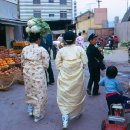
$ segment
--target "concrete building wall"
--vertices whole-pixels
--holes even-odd
[[[92,12],[87,12],[83,14],[81,14],[81,15],[77,17],[77,22],[81,22],[89,19],[95,16],[94,15]]]
[[[11,48],[10,42],[13,40],[14,40],[15,36],[14,38],[14,27],[8,26],[6,26],[6,44],[7,48]]]
[[[20,26],[6,26],[6,44],[7,48],[11,48],[11,45],[10,44],[12,40],[21,41],[23,41],[22,35],[23,36],[22,26],[18,25]]]
[[[0,18],[4,18],[13,19],[17,19],[18,17],[17,4],[12,3],[4,0],[0,0]]]
[[[60,4],[60,0],[54,0],[54,3],[49,3],[48,0],[40,0],[40,4],[33,4],[33,0],[19,0],[20,8],[20,18],[23,20],[28,20],[28,18],[33,17],[33,12],[36,11],[41,11],[41,18],[42,18],[46,21],[53,21],[62,19],[60,17],[60,11],[66,11],[67,13],[67,18],[63,19],[66,20],[72,20],[72,0],[65,0],[68,2],[65,4]],[[49,14],[54,14],[54,16],[53,17],[49,17]]]
[[[103,24],[104,21],[107,21],[107,8],[95,8],[94,11],[94,15],[95,23],[96,25],[100,25]]]
[[[95,25],[94,18],[90,18],[90,19],[85,20],[77,23],[76,27],[77,29],[77,33],[80,32],[82,32],[84,29],[87,33],[88,30],[92,28],[93,29],[98,28],[102,28],[102,25]]]
[[[115,28],[115,33],[119,38],[120,41],[125,41],[129,40],[130,42],[130,28],[129,30],[130,26],[130,21],[126,22],[118,23]]]
[[[23,37],[23,26],[17,25],[19,26],[15,26],[14,29],[14,36],[16,41],[23,41],[24,40]]]
[[[12,47],[10,46],[10,42],[13,40],[23,40],[22,36],[23,34],[22,24],[21,26],[20,24],[16,25],[18,24],[14,25],[10,23],[12,22],[8,21],[10,19],[14,21],[17,19],[18,19],[18,13],[17,0],[0,0],[0,18],[3,19],[7,20],[7,24],[9,25],[7,25],[3,23],[0,26],[0,27],[5,26],[5,34],[6,38],[5,41],[4,41],[7,47],[8,48]]]

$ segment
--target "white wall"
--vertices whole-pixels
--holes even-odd
[[[117,24],[115,28],[115,34],[118,35],[118,36],[120,40],[121,41],[125,41],[129,40],[130,42],[130,20],[129,22],[125,22]]]
[[[37,10],[40,11],[41,9],[41,16],[45,21],[49,21],[60,20],[60,11],[67,11],[67,19],[65,20],[72,20],[72,0],[67,0],[67,4],[65,5],[60,5],[60,0],[54,0],[54,3],[48,3],[48,0],[41,0],[41,3],[39,4],[33,4],[33,0],[19,0],[20,6],[20,18],[23,20],[28,20],[28,18],[33,17],[33,10]],[[50,15],[51,13],[54,14],[54,17],[49,17],[49,13]]]
[[[11,41],[14,40],[14,27],[6,26],[6,44],[7,48],[10,48],[11,47],[10,44]]]
[[[3,0],[0,0],[0,18],[4,18],[13,19],[17,19],[18,17],[17,5],[13,3]]]

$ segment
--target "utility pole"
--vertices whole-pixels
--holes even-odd
[[[100,7],[100,3],[103,1],[97,0],[98,6],[99,9]]]
[[[17,7],[18,15],[18,19],[20,19],[20,2],[21,1],[17,0]]]

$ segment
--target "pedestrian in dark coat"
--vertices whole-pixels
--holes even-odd
[[[51,46],[52,38],[52,34],[49,34],[45,37],[41,36],[40,41],[41,39],[40,46],[41,46],[45,48],[48,52],[50,56],[51,57],[51,50],[52,44]],[[50,86],[51,85],[55,82],[54,77],[53,70],[52,69],[51,60],[49,60],[49,66],[47,70],[48,74],[48,76],[47,76],[47,72],[46,75],[47,77],[49,77],[49,81],[47,82]],[[50,58],[50,59],[51,59],[51,58]]]
[[[88,95],[97,95],[99,94],[98,90],[99,92],[99,87],[98,83],[100,80],[100,69],[98,61],[102,61],[104,57],[98,49],[99,48],[95,47],[97,40],[97,36],[93,33],[89,36],[88,40],[90,43],[87,49],[88,65],[90,76],[87,88],[87,91]]]

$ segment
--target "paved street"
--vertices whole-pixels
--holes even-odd
[[[34,123],[32,119],[27,115],[26,111],[26,107],[24,99],[24,87],[25,86],[16,84],[12,86],[12,87],[9,91],[5,92],[0,92],[0,130],[61,130],[62,128],[61,115],[56,102],[56,89],[57,91],[56,85],[56,81],[53,86],[48,86],[48,102],[46,110],[46,118],[37,123]],[[84,108],[84,112],[82,117],[78,120],[74,120],[70,122],[70,125],[68,130],[100,130],[102,120],[106,118],[107,114],[107,106],[106,104],[104,91],[102,87],[100,89],[101,94],[100,96],[90,97],[92,96],[87,96],[85,101]],[[121,48],[118,50],[114,50],[112,54],[107,55],[106,53],[105,56],[105,60],[107,65],[116,65],[123,74],[130,74],[129,71],[128,73],[130,64],[127,63],[128,57],[128,55],[126,49],[124,49],[120,50]],[[123,77],[121,74],[117,77],[126,85],[128,84],[129,78],[130,77]],[[57,70],[56,70],[54,61],[52,59],[52,63],[55,75],[55,81],[57,78]],[[86,67],[86,84],[89,77],[88,70]],[[104,74],[104,72],[102,72],[102,77]]]

